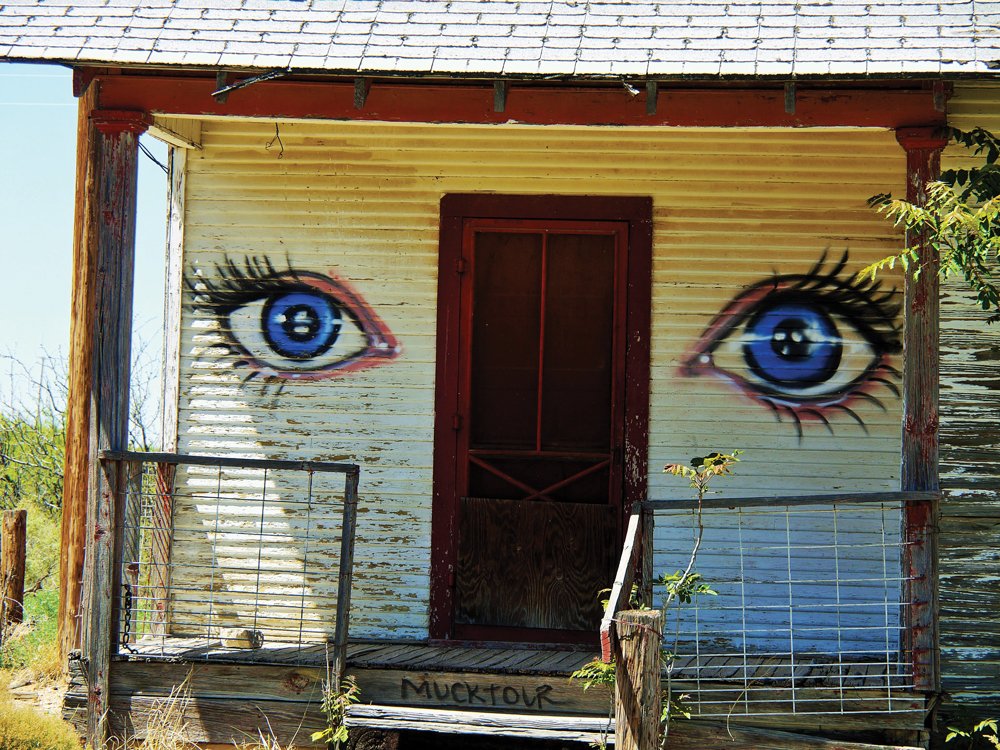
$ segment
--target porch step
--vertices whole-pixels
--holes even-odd
[[[367,727],[379,729],[406,730],[459,734],[468,734],[591,743],[601,740],[605,732],[609,731],[608,742],[613,743],[613,721],[610,731],[608,719],[592,717],[434,709],[396,706],[356,704],[347,708],[346,721],[348,727]]]
[[[347,708],[346,723],[348,727],[365,727],[384,730],[415,731],[495,736],[591,743],[598,741],[614,744],[614,721],[596,717],[430,709],[382,705],[358,704]],[[760,727],[741,726],[693,720],[676,720],[672,723],[668,747],[672,750],[703,750],[722,746],[728,750],[924,750],[915,746],[871,744],[836,740]]]

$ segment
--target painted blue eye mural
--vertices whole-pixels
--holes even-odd
[[[817,420],[832,430],[828,416],[833,412],[845,413],[867,431],[864,422],[851,407],[852,401],[865,400],[885,411],[883,400],[873,393],[882,388],[897,397],[900,373],[888,360],[902,351],[900,330],[897,319],[901,304],[895,289],[882,290],[880,282],[860,281],[843,273],[849,259],[847,252],[827,269],[826,252],[808,274],[778,275],[744,289],[716,316],[681,363],[680,374],[687,377],[712,374],[733,384],[746,394],[771,409],[777,419],[790,416],[801,439],[803,420]]]
[[[328,378],[369,368],[396,358],[401,350],[398,342],[383,322],[347,282],[334,276],[293,270],[277,271],[267,258],[250,257],[239,264],[230,259],[216,266],[213,278],[196,277],[187,279],[187,286],[196,294],[193,306],[196,311],[213,316],[219,323],[230,354],[236,357],[234,367],[250,369],[244,383],[260,378],[266,381],[286,380],[309,381]]]

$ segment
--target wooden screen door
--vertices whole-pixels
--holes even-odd
[[[446,582],[451,591],[449,636],[457,638],[564,640],[593,637],[601,615],[600,591],[609,585],[619,549],[624,487],[624,465],[629,224],[624,221],[485,217],[464,217],[461,228],[461,251],[456,270],[458,339],[453,350],[451,381],[457,386],[453,396],[454,478],[447,504],[453,509],[451,549],[454,561]]]

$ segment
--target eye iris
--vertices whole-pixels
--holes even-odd
[[[810,305],[783,303],[761,310],[747,325],[743,353],[748,365],[755,374],[771,383],[798,386],[803,386],[825,382],[837,372],[843,352],[843,343],[835,324],[825,311]]]
[[[310,359],[327,351],[337,340],[342,324],[340,309],[327,297],[318,293],[297,291],[275,296],[268,301],[262,312],[263,331],[268,344],[280,355],[294,359]]]

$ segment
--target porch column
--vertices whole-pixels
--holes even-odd
[[[113,568],[116,513],[121,479],[117,462],[102,465],[97,456],[101,450],[126,450],[128,446],[128,424],[138,139],[148,126],[150,118],[143,112],[95,110],[90,119],[97,131],[96,172],[97,209],[92,215],[95,242],[93,324],[90,337],[92,372],[90,395],[89,449],[90,463],[87,498],[87,545],[84,572],[82,652],[87,659],[88,687],[87,741],[94,747],[103,747],[107,729],[109,671],[113,633],[114,572]]]
[[[901,491],[936,491],[940,489],[938,455],[939,399],[939,259],[923,237],[906,236],[907,245],[919,246],[919,277],[906,272],[904,292],[905,329],[904,336]],[[939,682],[937,630],[936,502],[907,503],[905,524],[906,536],[905,571],[909,580],[905,593],[910,605],[906,645],[912,653],[915,685],[920,691],[937,692]],[[907,154],[907,200],[920,205],[925,201],[927,185],[940,173],[940,152],[948,142],[932,127],[897,128],[896,138]]]
[[[69,372],[66,411],[66,429],[60,546],[58,627],[61,663],[66,670],[69,652],[80,647],[80,624],[89,462],[89,421],[93,316],[93,294],[96,190],[94,180],[96,165],[96,131],[89,116],[96,107],[96,86],[89,86],[80,95],[78,113],[70,339],[68,368]]]

